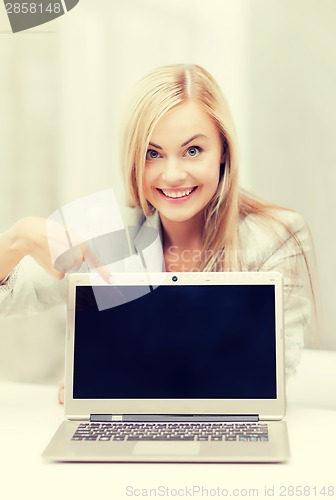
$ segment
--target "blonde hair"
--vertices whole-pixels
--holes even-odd
[[[300,243],[291,229],[276,216],[277,211],[287,209],[260,200],[239,188],[238,181],[238,161],[236,132],[230,110],[219,86],[210,74],[198,65],[175,64],[158,68],[140,80],[134,100],[131,104],[131,111],[125,131],[122,150],[122,164],[124,168],[125,179],[129,189],[130,205],[142,209],[146,217],[150,215],[153,209],[144,196],[143,177],[147,152],[151,136],[158,122],[169,110],[188,100],[196,101],[213,121],[219,132],[224,153],[224,160],[216,193],[205,208],[204,213],[203,254],[208,256],[202,263],[202,271],[226,271],[241,270],[243,260],[239,249],[238,230],[240,219],[248,215],[256,215],[266,222],[277,222],[284,226],[300,246]],[[223,259],[223,249],[225,254]]]

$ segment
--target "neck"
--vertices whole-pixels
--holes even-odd
[[[178,247],[179,250],[201,248],[202,246],[202,237],[204,221],[203,213],[201,212],[191,219],[187,221],[172,221],[160,216],[162,226],[164,250],[167,250],[170,246]]]

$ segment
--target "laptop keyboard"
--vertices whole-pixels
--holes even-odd
[[[267,423],[254,423],[250,422],[236,423],[227,422],[217,423],[210,422],[204,423],[167,423],[163,422],[147,423],[97,423],[89,422],[80,424],[72,437],[72,441],[127,441],[151,440],[163,441],[167,440],[176,441],[228,441],[226,442],[244,441],[263,442],[268,441],[268,428]]]

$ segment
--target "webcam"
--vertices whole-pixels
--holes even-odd
[[[172,279],[173,282],[177,282],[178,281],[178,277],[177,276],[173,276]]]

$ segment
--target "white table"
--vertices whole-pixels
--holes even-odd
[[[0,382],[1,413],[0,466],[0,500],[102,499],[106,500],[130,498],[222,498],[226,496],[252,498],[293,498],[291,487],[297,487],[295,499],[302,490],[302,498],[322,498],[326,500],[336,498],[336,351],[312,351],[306,350],[296,376],[288,382],[288,406],[287,419],[291,448],[291,461],[286,464],[84,464],[46,463],[41,459],[40,454],[63,418],[63,408],[57,404],[57,387]],[[147,489],[147,497],[139,494],[141,489]],[[199,486],[200,491],[192,489]],[[268,495],[264,494],[267,487]],[[239,489],[241,496],[237,495]]]

